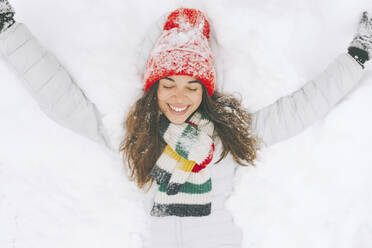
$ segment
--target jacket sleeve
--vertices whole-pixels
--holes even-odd
[[[273,103],[251,114],[252,118],[252,132],[265,147],[267,147],[296,135],[323,117],[346,95],[357,85],[363,73],[363,68],[347,53],[339,55],[334,61],[327,66],[326,70],[319,75],[314,79],[306,83],[303,87],[289,95],[280,98]]]
[[[108,136],[105,131],[102,121],[102,116],[96,107],[84,94],[55,56],[44,48],[42,44],[36,39],[25,24],[16,22],[8,29],[0,34],[0,52],[5,59],[22,79],[23,84],[37,102],[43,112],[50,118],[61,125],[96,142],[103,144],[112,151],[116,150],[110,144]]]

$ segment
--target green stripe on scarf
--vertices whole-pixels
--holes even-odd
[[[210,192],[212,190],[212,186],[211,179],[208,179],[205,183],[201,184],[194,184],[189,182],[185,182],[183,186],[183,187],[180,188],[179,192],[186,193],[201,194]],[[166,192],[166,189],[167,185],[165,184],[161,184],[159,188],[159,191],[162,192]]]
[[[200,130],[192,125],[188,125],[183,132],[176,145],[175,150],[179,155],[186,159],[188,159],[189,151],[191,147],[187,145],[190,144],[190,141],[196,142],[195,140],[199,134]]]

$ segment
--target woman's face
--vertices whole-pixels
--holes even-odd
[[[159,80],[159,85],[157,93],[159,107],[162,112],[169,120],[171,122],[175,124],[182,124],[199,106],[202,100],[203,89],[200,81],[193,77],[182,75],[173,75]]]

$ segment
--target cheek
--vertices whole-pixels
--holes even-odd
[[[168,99],[169,97],[169,93],[159,88],[157,92],[157,97],[159,101],[164,101]]]
[[[165,101],[168,97],[166,93],[167,92],[162,91],[159,89],[157,93],[157,99],[159,100],[157,100],[159,108],[163,110],[164,110],[164,105],[165,107],[166,103]]]
[[[192,101],[195,105],[199,106],[202,100],[202,93],[198,94],[196,94],[191,97]]]

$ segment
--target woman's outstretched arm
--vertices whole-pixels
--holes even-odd
[[[329,64],[325,71],[312,80],[306,83],[303,87],[287,96],[282,97],[273,103],[259,110],[252,114],[252,133],[258,137],[266,147],[284,140],[296,135],[311,125],[318,120],[322,118],[356,86],[362,77],[364,67],[363,63],[370,58],[370,50],[372,46],[372,18],[370,21],[365,11],[359,25],[359,29],[348,49],[348,53],[340,54],[333,62]]]
[[[111,150],[118,150],[111,146],[103,125],[101,115],[95,105],[90,101],[53,54],[43,47],[43,46],[33,35],[25,24],[14,21],[13,17],[14,11],[6,0],[0,0],[0,53],[22,79],[23,84],[37,102],[44,113],[53,120],[65,127],[92,140],[103,144]]]

